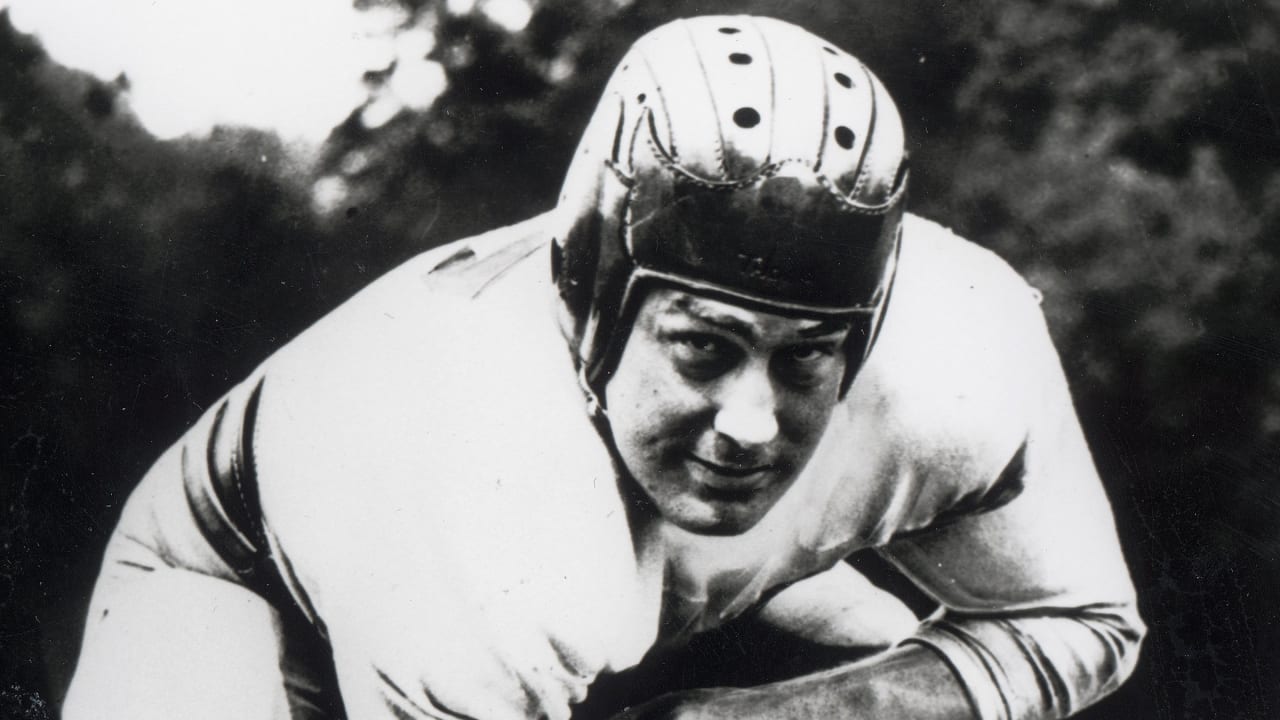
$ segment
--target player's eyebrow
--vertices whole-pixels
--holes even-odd
[[[714,306],[707,304],[695,296],[683,293],[679,293],[673,298],[670,305],[671,309],[695,321],[712,326],[752,343],[756,338],[756,332],[750,323],[729,313],[718,312]]]
[[[852,329],[852,321],[842,318],[829,318],[821,321],[816,325],[810,327],[799,329],[798,334],[802,337],[808,339],[821,337]]]
[[[757,329],[750,323],[731,314],[718,312],[713,306],[708,306],[695,296],[683,295],[674,299],[673,306],[693,319],[734,335],[752,344],[757,340]],[[798,329],[797,334],[804,339],[820,338],[850,329],[853,323],[846,318],[827,318],[821,320],[815,325]]]
[[[681,307],[689,316],[696,320],[737,336],[744,340],[754,344],[756,337],[756,331],[750,324],[731,315],[716,313],[705,308],[687,307]]]

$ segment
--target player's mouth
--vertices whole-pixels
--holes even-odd
[[[714,490],[736,494],[754,492],[767,484],[775,467],[771,464],[722,464],[690,454],[689,458],[695,466],[705,470],[700,479],[703,484]]]

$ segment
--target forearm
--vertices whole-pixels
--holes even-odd
[[[908,644],[853,664],[778,683],[752,688],[734,699],[729,716],[781,720],[827,717],[925,720],[970,720],[975,716],[964,689],[942,657],[927,647]]]
[[[771,708],[768,717],[812,717],[817,710],[847,708],[850,717],[862,717],[862,708],[869,708],[870,717],[961,718],[979,717],[988,720],[1037,720],[1070,716],[1115,690],[1130,674],[1137,659],[1144,627],[1132,604],[1117,603],[1073,610],[993,618],[939,616],[921,626],[911,640],[888,652],[781,683],[759,686],[760,695],[753,700]]]
[[[756,687],[744,707],[759,706],[751,717],[789,718],[818,717],[833,713],[855,718],[977,718],[1020,720],[1068,717],[1114,690],[1131,673],[1144,628],[1132,605],[1118,604],[1077,610],[1072,613],[990,619],[937,619],[923,626],[912,641],[863,661],[783,682]]]
[[[1114,690],[1131,672],[1142,636],[1142,624],[1131,605],[1120,604],[1063,614],[985,619],[939,619],[926,624],[910,641],[872,657],[791,679],[742,689],[713,688],[667,695],[623,715],[630,720],[665,718],[696,720],[755,718],[777,720],[826,717],[929,720],[956,718],[994,720],[1037,720],[1070,716]]]

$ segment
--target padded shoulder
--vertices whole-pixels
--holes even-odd
[[[885,319],[884,333],[872,354],[881,356],[878,369],[882,377],[898,377],[914,386],[924,384],[940,394],[934,398],[975,394],[989,403],[999,396],[1027,389],[1022,383],[1032,381],[1036,372],[1026,372],[1046,358],[1036,356],[1045,324],[1039,307],[1040,296],[998,255],[958,236],[942,226],[915,216],[907,217],[898,272]]]
[[[473,343],[488,335],[501,335],[509,331],[505,323],[477,324],[476,314],[498,315],[485,307],[493,304],[489,295],[499,294],[503,278],[537,263],[536,255],[547,246],[548,237],[543,230],[543,215],[524,222],[451,243],[423,253],[388,272],[311,326],[267,361],[263,367],[267,386],[280,385],[285,377],[290,382],[339,367],[366,375],[411,348],[442,348],[442,339],[468,335]],[[548,266],[543,264],[539,272],[523,272],[529,284],[539,284],[539,274],[548,275]]]
[[[857,435],[869,436],[886,451],[879,457],[891,466],[883,469],[917,488],[913,507],[898,508],[916,518],[899,518],[906,529],[934,521],[939,513],[972,502],[993,488],[1024,442],[1048,381],[1061,373],[1057,358],[1047,336],[1036,293],[1003,259],[934,223],[912,215],[906,221],[898,273],[878,343],[850,391],[849,405]]]
[[[308,546],[328,546],[311,533],[344,522],[344,532],[378,532],[378,515],[396,507],[396,498],[415,503],[465,495],[461,485],[475,478],[520,476],[502,463],[531,463],[554,452],[569,452],[556,444],[584,438],[599,445],[587,418],[567,347],[559,329],[546,240],[538,219],[426,253],[393,270],[312,327],[266,362],[259,419],[254,438],[264,509],[282,538],[306,535]],[[424,495],[421,489],[428,481],[434,491]]]
[[[939,291],[958,293],[946,299],[960,301],[966,304],[1015,302],[1021,305],[1038,305],[1040,295],[1002,258],[995,253],[958,235],[944,225],[909,213],[904,219],[904,261],[906,282],[925,281]]]

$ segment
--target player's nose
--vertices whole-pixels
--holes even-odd
[[[777,418],[777,399],[767,372],[747,370],[725,383],[719,398],[719,405],[714,418],[713,427],[716,432],[742,447],[758,446],[770,442],[777,436],[779,429]]]

